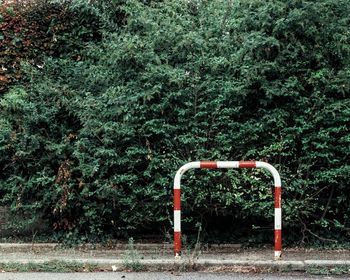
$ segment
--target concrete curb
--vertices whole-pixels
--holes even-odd
[[[306,260],[304,261],[305,265],[306,266],[350,266],[350,260]]]
[[[270,250],[261,251],[257,250],[250,251],[240,248],[239,244],[210,245],[203,249],[198,258],[192,258],[193,254],[184,254],[180,260],[175,260],[172,251],[172,244],[166,243],[152,243],[134,244],[133,249],[129,250],[127,243],[119,243],[106,247],[102,245],[86,244],[69,248],[56,243],[0,243],[0,267],[8,265],[13,266],[31,264],[44,267],[48,263],[62,265],[76,264],[82,267],[90,265],[105,271],[112,270],[122,271],[131,270],[136,267],[146,271],[217,271],[225,270],[234,271],[278,271],[282,272],[295,271],[308,271],[322,269],[345,271],[350,274],[350,249],[330,252],[320,250],[311,254],[307,251],[286,250],[286,258],[278,261],[273,261]],[[133,250],[136,255],[132,256]],[[227,251],[231,254],[222,253]]]
[[[254,267],[266,270],[295,271],[307,271],[308,268],[323,267],[350,267],[350,260],[316,260],[294,261],[275,261],[269,260],[265,261],[259,260],[254,261],[230,260],[202,259],[198,259],[193,261],[188,259],[186,260],[156,259],[127,260],[117,259],[100,259],[80,258],[68,259],[46,258],[27,259],[5,260],[0,260],[0,263],[7,264],[42,264],[52,262],[77,263],[83,265],[94,265],[98,267],[110,269],[113,266],[120,270],[129,266],[131,267],[135,263],[141,264],[145,270],[157,270],[161,271],[166,270],[175,270],[179,268],[183,268],[185,269],[190,267],[196,270],[200,270],[217,267],[226,268],[249,267]]]

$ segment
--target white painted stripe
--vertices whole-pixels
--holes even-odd
[[[282,223],[281,219],[282,215],[282,209],[280,208],[275,208],[275,217],[274,221],[275,227],[274,229],[278,230],[282,229]]]
[[[273,175],[274,181],[275,186],[281,186],[281,181],[280,176],[278,172],[273,166],[268,163],[259,161],[256,161],[256,167],[259,168],[263,168],[268,170]]]
[[[200,162],[198,161],[194,162],[190,162],[182,166],[177,172],[175,176],[174,183],[174,189],[180,189],[181,182],[181,178],[182,176],[187,170],[196,168],[200,168]]]
[[[274,251],[275,259],[280,259],[281,257],[281,251]]]
[[[196,161],[194,162],[190,162],[184,165],[180,168],[180,171],[181,175],[185,172],[190,169],[199,168],[200,168],[200,161]]]
[[[181,232],[181,210],[174,210],[174,231],[177,232]]]
[[[217,161],[217,167],[220,168],[239,168],[239,162],[237,161]]]

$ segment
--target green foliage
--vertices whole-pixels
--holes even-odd
[[[115,28],[117,24],[122,22],[124,16],[113,9],[116,23],[112,26],[110,20],[106,19],[107,13],[103,11],[112,7],[117,7],[118,3],[112,3],[108,5],[109,1],[100,1],[96,3],[89,4],[85,1],[79,1],[63,0],[65,1],[28,0],[20,1],[6,1],[0,7],[0,63],[1,67],[0,72],[0,93],[6,92],[11,85],[26,80],[23,76],[21,64],[25,62],[29,62],[36,67],[42,67],[42,55],[49,55],[53,57],[67,56],[73,59],[81,60],[80,50],[84,48],[86,42],[101,40],[103,27],[107,27],[108,20],[108,28]]]
[[[316,266],[311,266],[307,268],[306,272],[313,275],[328,275],[326,276],[333,275],[339,275],[350,274],[350,268],[348,265],[345,265],[341,266],[334,267]]]
[[[76,262],[69,262],[56,260],[54,261],[50,261],[42,263],[35,262],[31,263],[18,263],[12,262],[0,263],[0,269],[5,272],[50,272],[57,273],[80,272],[92,272],[101,270],[96,264],[83,264]]]
[[[144,266],[141,262],[142,257],[137,250],[134,245],[134,240],[133,238],[129,238],[127,249],[123,256],[123,262],[124,266],[127,270],[136,271],[140,271],[144,270]]]
[[[90,239],[132,230],[157,229],[161,224],[170,232],[172,215],[172,180],[177,169],[186,162],[196,160],[263,160],[272,164],[281,172],[283,187],[283,223],[295,239],[306,241],[317,232],[336,232],[346,238],[349,227],[349,179],[350,67],[349,2],[329,0],[315,1],[290,0],[286,1],[220,1],[169,1],[163,2],[128,1],[117,8],[118,13],[126,16],[125,26],[112,29],[105,26],[101,40],[86,42],[79,52],[81,59],[76,60],[72,49],[64,57],[46,57],[44,69],[26,69],[30,84],[25,88],[15,88],[1,99],[0,158],[0,183],[3,203],[10,204],[14,210],[45,214],[58,233]],[[184,231],[192,230],[196,222],[201,221],[208,231],[218,217],[226,217],[226,222],[273,228],[273,187],[270,176],[262,170],[190,171],[184,176],[183,187]],[[104,19],[116,23],[109,10],[100,9]],[[270,231],[263,236],[272,237]]]

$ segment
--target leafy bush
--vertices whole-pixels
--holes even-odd
[[[101,38],[102,27],[106,25],[105,15],[101,16],[103,9],[106,5],[102,5],[105,1],[95,5],[88,5],[75,1],[73,2],[69,0],[61,1],[31,0],[19,0],[15,1],[4,1],[0,8],[0,53],[1,57],[0,62],[1,66],[0,73],[0,93],[6,92],[9,86],[23,81],[24,79],[20,63],[29,62],[36,67],[42,67],[43,62],[42,59],[43,55],[48,55],[52,57],[69,56],[73,59],[80,60],[79,52],[84,47],[86,42],[93,41],[99,41]],[[123,16],[115,17],[120,20]]]
[[[350,200],[348,192],[349,172],[350,71],[349,2],[329,0],[315,1],[243,1],[171,1],[149,2],[129,1],[118,10],[127,18],[124,28],[106,29],[101,41],[86,43],[80,51],[80,61],[69,55],[62,57],[47,57],[44,70],[28,67],[29,86],[12,90],[1,99],[0,160],[0,181],[3,203],[12,205],[14,210],[42,214],[58,232],[90,239],[119,234],[132,230],[156,230],[171,231],[172,209],[172,180],[177,169],[186,162],[196,160],[261,160],[270,162],[280,171],[283,182],[283,219],[290,238],[304,241],[324,233],[329,239],[334,231],[345,237],[350,224],[348,213]],[[227,223],[247,225],[245,231],[253,226],[271,229],[261,236],[261,241],[271,238],[273,226],[273,203],[271,178],[262,170],[231,170],[226,172],[218,171],[191,171],[184,177],[183,202],[185,230],[189,231],[200,220],[208,231],[219,218],[227,231]]]

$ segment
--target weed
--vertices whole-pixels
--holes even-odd
[[[98,266],[91,264],[83,264],[76,262],[52,261],[41,263],[0,263],[0,271],[5,272],[63,272],[89,272],[98,270]]]
[[[141,257],[134,245],[134,240],[133,238],[129,238],[127,249],[124,255],[123,256],[123,260],[125,268],[134,271],[140,271],[144,269],[144,265],[141,262]]]
[[[316,266],[308,267],[306,270],[307,273],[315,275],[333,275],[350,274],[350,266],[348,265],[343,265],[334,267],[326,266]]]

